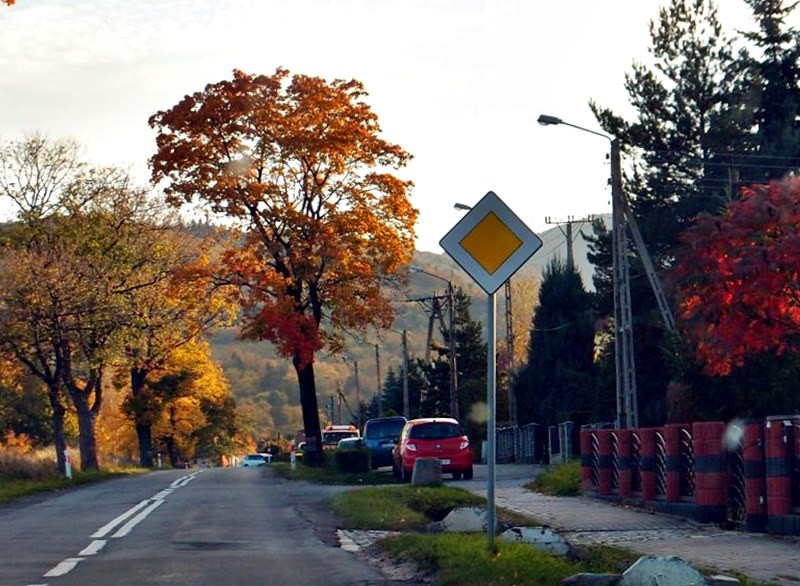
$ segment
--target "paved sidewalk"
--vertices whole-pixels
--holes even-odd
[[[676,555],[698,567],[714,569],[720,573],[739,573],[755,580],[772,584],[800,586],[800,542],[770,537],[766,535],[723,530],[713,525],[702,525],[680,517],[652,513],[639,509],[624,507],[589,497],[551,497],[528,491],[521,486],[526,482],[500,479],[496,484],[495,493],[496,505],[533,518],[558,530],[570,542],[576,544],[603,544],[622,547],[646,555]],[[458,483],[463,487],[486,496],[485,482],[480,486]]]

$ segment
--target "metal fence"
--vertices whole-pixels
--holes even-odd
[[[510,463],[543,464],[549,462],[549,444],[548,439],[545,435],[547,431],[537,424],[531,423],[526,425],[502,428],[496,431],[496,461],[501,464]]]

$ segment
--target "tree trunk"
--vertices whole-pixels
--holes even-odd
[[[71,393],[78,417],[79,437],[79,444],[81,456],[81,470],[99,469],[96,441],[95,429],[96,413],[88,406],[88,397],[83,393]]]
[[[149,412],[140,412],[141,406],[135,413],[136,420],[135,425],[138,442],[140,466],[147,468],[152,468],[154,464],[153,457],[152,426],[150,422],[153,414]],[[134,404],[137,404],[136,399],[142,396],[144,388],[144,383],[148,373],[142,369],[132,368],[130,373],[131,379],[131,392],[134,399]]]
[[[173,468],[177,468],[182,467],[183,464],[180,460],[180,458],[175,441],[173,436],[170,435],[165,438],[164,439],[165,444],[170,463]]]
[[[139,450],[139,462],[141,467],[150,468],[154,466],[152,438],[152,426],[148,423],[136,423],[136,428]]]
[[[67,447],[65,436],[65,432],[64,419],[66,410],[61,399],[61,387],[57,384],[48,384],[48,397],[52,410],[52,421],[57,464],[60,473],[66,474],[66,462],[65,451]]]
[[[298,378],[306,444],[303,459],[305,464],[312,466],[320,466],[322,462],[321,432],[314,374],[313,361],[303,365],[299,354],[295,354],[293,362]]]
[[[66,364],[62,377],[67,391],[75,406],[78,418],[79,436],[79,444],[81,455],[81,470],[99,469],[96,440],[95,423],[102,403],[103,393],[102,381],[103,375],[103,367],[93,368],[86,381],[82,385],[77,383],[72,375],[71,366]]]

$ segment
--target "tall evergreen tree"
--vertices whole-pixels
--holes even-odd
[[[783,0],[746,0],[758,25],[758,31],[743,33],[744,38],[750,41],[759,54],[746,60],[753,87],[752,95],[754,110],[754,121],[757,125],[755,136],[757,155],[751,159],[751,166],[744,169],[740,182],[747,184],[781,177],[790,172],[796,172],[800,164],[800,126],[798,122],[800,109],[800,32],[786,24],[786,19],[797,5],[796,1],[787,6]]]
[[[637,121],[630,122],[593,102],[589,104],[604,129],[620,138],[624,151],[635,155],[625,188],[650,252],[659,265],[668,267],[678,234],[701,212],[716,212],[731,196],[731,177],[735,176],[735,156],[751,150],[749,135],[752,119],[743,55],[734,55],[731,41],[724,36],[714,0],[671,0],[668,7],[660,9],[658,19],[650,22],[652,66],[636,62],[624,82],[631,103],[637,110]]]
[[[556,258],[546,267],[540,290],[539,305],[534,316],[528,350],[528,360],[517,378],[514,389],[518,411],[517,418],[520,424],[533,422],[548,425],[577,418],[598,419],[608,415],[609,408],[614,413],[607,396],[598,396],[593,380],[594,321],[592,307],[592,294],[587,292],[577,271]]]
[[[591,107],[603,128],[620,139],[624,152],[628,154],[625,191],[657,271],[663,273],[673,262],[679,234],[687,228],[698,214],[715,212],[735,195],[742,164],[754,148],[750,130],[753,118],[746,53],[734,54],[731,41],[723,34],[715,2],[711,0],[672,0],[650,24],[652,65],[635,63],[625,82],[630,101],[637,111],[637,119],[630,123],[610,110],[591,103]],[[634,326],[634,348],[641,423],[647,425],[662,423],[666,414],[664,399],[671,376],[664,361],[664,334],[654,297],[644,273],[643,265],[634,259],[641,252],[631,250],[631,295]],[[604,267],[595,283],[604,312],[611,310],[610,234],[606,233],[590,242],[591,259]]]
[[[402,365],[397,368],[389,367],[383,387],[383,393],[381,398],[382,406],[381,415],[391,414],[404,415],[404,398]],[[409,394],[409,414],[411,418],[420,417],[420,398],[422,383],[422,375],[414,365],[414,361],[409,360],[408,386]]]

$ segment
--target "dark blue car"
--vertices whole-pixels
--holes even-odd
[[[371,451],[371,456],[372,468],[392,465],[392,450],[399,439],[402,430],[407,420],[402,416],[394,416],[390,417],[384,417],[374,418],[367,421],[364,428],[363,440],[365,444]]]

